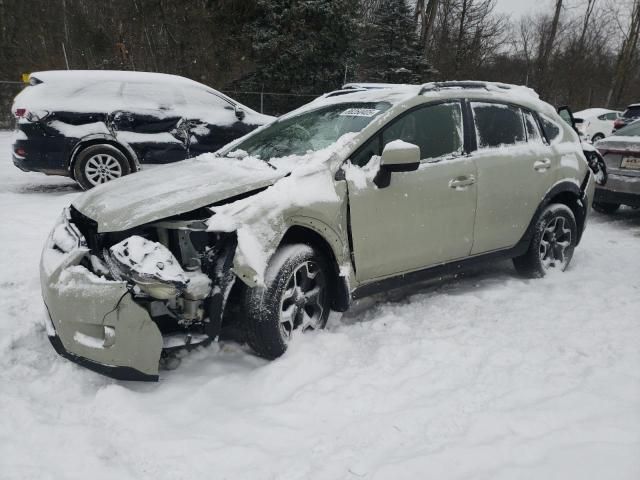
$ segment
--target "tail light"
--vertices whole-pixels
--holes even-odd
[[[22,147],[18,147],[14,149],[16,156],[25,157],[26,155],[26,150]]]
[[[31,122],[38,122],[44,120],[48,116],[50,112],[43,110],[30,111],[25,108],[15,108],[14,114],[16,118],[22,118],[27,120]]]
[[[624,120],[620,119],[618,119],[614,121],[614,128],[620,128],[624,126],[625,124]]]

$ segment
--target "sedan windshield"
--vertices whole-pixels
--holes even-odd
[[[234,152],[241,151],[251,156],[266,160],[294,155],[301,155],[323,149],[334,143],[345,134],[360,131],[365,127],[376,117],[391,107],[388,102],[366,103],[360,103],[335,104],[328,106],[277,121],[234,146]],[[226,151],[225,155],[232,156],[233,152]]]

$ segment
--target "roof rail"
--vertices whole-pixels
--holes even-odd
[[[365,83],[348,83],[342,86],[342,89],[364,89],[368,90],[389,89],[400,87],[404,87],[408,85],[404,84],[381,83],[363,82]]]
[[[473,81],[445,81],[441,82],[431,82],[422,85],[419,95],[423,94],[430,91],[437,91],[443,89],[453,88],[472,89],[482,89],[487,90],[498,89],[509,90],[513,87],[507,84],[495,82]]]
[[[334,97],[342,95],[349,94],[356,92],[368,91],[367,90],[369,89],[364,88],[360,88],[349,86],[349,87],[334,91],[328,93],[323,96],[325,98]]]

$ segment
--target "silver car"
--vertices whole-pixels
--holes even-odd
[[[593,208],[602,213],[610,214],[616,212],[622,204],[634,207],[640,207],[640,121],[636,121],[617,131],[612,135],[596,143],[595,146],[605,160],[608,177],[605,185],[597,185]]]
[[[345,311],[354,299],[499,258],[513,258],[516,269],[527,277],[541,277],[551,270],[565,271],[584,230],[594,191],[594,180],[574,130],[529,88],[482,82],[444,82],[418,86],[354,85],[324,96],[212,154],[114,181],[79,196],[60,218],[44,248],[41,264],[42,293],[48,311],[47,332],[58,353],[94,370],[121,379],[157,380],[159,360],[179,348],[190,348],[226,336],[246,341],[258,355],[273,359],[283,354],[292,338],[302,332],[324,328],[330,311]]]

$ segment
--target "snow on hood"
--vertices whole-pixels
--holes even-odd
[[[285,169],[275,170],[265,162],[251,158],[241,160],[217,157],[212,154],[205,154],[196,158],[136,173],[96,187],[80,196],[73,202],[73,206],[83,214],[96,221],[100,232],[121,231],[164,218],[183,213],[224,200],[228,198],[268,186],[288,173]]]
[[[308,204],[319,198],[315,186],[296,181],[314,172],[323,171],[332,184],[331,160],[342,158],[353,146],[354,134],[346,134],[330,147],[306,154],[273,159],[271,164],[254,157],[235,158],[221,157],[208,153],[192,159],[139,172],[96,187],[81,195],[73,202],[73,206],[84,215],[96,221],[100,232],[121,231],[216,203],[236,196],[272,185],[280,179],[290,176],[293,180],[274,190],[277,200],[272,196],[260,196],[260,211],[289,205]],[[226,215],[216,215],[216,225],[223,231],[237,230],[239,223],[235,220],[229,220],[234,208],[254,200],[247,198],[245,203],[241,201],[233,202],[229,209],[213,209]]]

